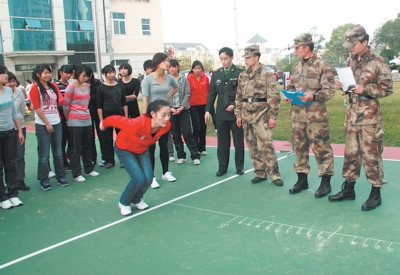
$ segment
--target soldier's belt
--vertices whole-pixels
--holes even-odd
[[[368,99],[373,99],[373,97],[366,95],[359,95],[359,96],[351,98],[349,98],[349,103],[351,104],[356,103],[361,101],[370,100]]]
[[[265,98],[245,98],[244,97],[243,102],[247,102],[251,103],[256,102],[267,102],[267,99]]]

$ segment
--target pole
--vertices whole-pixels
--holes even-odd
[[[237,19],[237,15],[236,0],[233,0],[234,17],[235,35],[235,42],[236,46],[235,48],[236,64],[239,64],[239,45],[238,30]]]
[[[101,51],[100,44],[99,29],[97,0],[95,0],[91,2],[93,3],[92,10],[94,9],[94,13],[93,20],[94,30],[95,54],[96,66],[96,70],[99,78],[101,74],[101,67],[102,69],[101,62]]]

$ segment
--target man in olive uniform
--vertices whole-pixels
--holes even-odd
[[[346,141],[343,170],[342,174],[345,180],[342,186],[342,190],[338,194],[329,196],[329,200],[333,202],[345,200],[354,200],[355,196],[354,187],[356,179],[360,177],[361,163],[363,165],[366,176],[372,187],[369,197],[362,206],[362,210],[366,211],[374,209],[381,204],[380,188],[387,182],[383,180],[384,175],[382,159],[383,140],[382,116],[378,99],[393,94],[393,86],[391,72],[385,61],[378,55],[372,51],[368,45],[369,40],[369,36],[361,25],[354,25],[347,30],[346,34],[346,41],[343,46],[349,48],[350,56],[347,60],[346,66],[351,68],[355,79],[354,88],[350,88],[349,99],[349,104],[346,113]],[[343,85],[339,80],[335,86],[340,89]]]
[[[287,86],[287,90],[300,90],[305,93],[305,97],[298,97],[304,102],[311,102],[311,104],[293,104],[290,113],[290,118],[292,121],[292,133],[296,158],[294,165],[294,169],[298,176],[298,180],[294,186],[289,190],[289,194],[296,194],[308,188],[308,181],[307,177],[310,171],[309,160],[309,146],[314,152],[318,166],[318,175],[322,179],[319,187],[315,193],[315,198],[322,198],[331,192],[330,178],[334,173],[334,158],[330,140],[328,113],[326,107],[325,102],[333,98],[335,91],[335,86],[333,70],[328,63],[316,57],[313,53],[314,44],[310,33],[304,33],[297,36],[294,40],[294,45],[296,56],[301,60],[293,66],[290,77],[290,81]],[[286,103],[292,103],[290,99],[285,98]]]
[[[214,107],[214,103],[218,94],[216,113],[216,120],[218,139],[217,156],[218,154],[219,168],[215,176],[223,176],[227,171],[229,163],[231,138],[229,133],[232,132],[233,139],[235,150],[235,157],[236,173],[243,176],[244,156],[244,138],[243,129],[236,125],[236,118],[234,113],[236,92],[238,83],[238,77],[242,70],[237,67],[232,63],[234,58],[232,48],[225,47],[220,49],[219,54],[222,67],[213,72],[210,84],[210,90],[208,95],[208,99],[205,116],[205,121],[208,122],[210,118],[210,114]]]
[[[235,113],[237,126],[243,128],[251,159],[252,160],[256,177],[251,180],[252,183],[257,183],[267,179],[267,175],[269,175],[274,184],[281,187],[283,184],[278,166],[277,157],[274,148],[272,136],[272,130],[276,125],[276,119],[280,105],[280,93],[275,75],[264,68],[259,61],[261,55],[260,50],[258,45],[253,45],[245,48],[245,63],[247,68],[239,75],[239,79],[236,97],[236,106]]]

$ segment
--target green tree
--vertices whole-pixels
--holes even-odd
[[[276,62],[276,67],[278,70],[282,70],[286,72],[290,72],[292,68],[292,66],[298,62],[298,60],[295,54],[294,53],[290,53],[290,61],[289,63],[289,58],[285,58],[280,60]]]
[[[343,47],[343,44],[345,40],[345,33],[353,24],[350,23],[343,25],[336,28],[332,31],[332,34],[330,39],[325,45],[328,51],[327,52],[323,54],[322,58],[331,65],[333,66],[339,64],[344,64],[345,61],[349,55],[349,51],[348,48]]]
[[[371,44],[373,45],[376,50],[389,49],[393,50],[395,56],[399,55],[400,53],[400,12],[395,20],[390,20],[385,23],[379,28],[374,32],[374,38]]]
[[[190,70],[191,68],[191,59],[190,57],[182,56],[174,56],[173,59],[175,59],[179,62],[180,70],[181,71],[186,70]]]
[[[312,36],[314,44],[314,52],[319,52],[317,51],[323,48],[324,48],[323,42],[324,43],[325,39],[326,40],[323,35],[317,33],[318,27],[316,26],[312,28],[311,28],[310,32],[309,32]]]

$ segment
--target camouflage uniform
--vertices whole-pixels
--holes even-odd
[[[332,176],[334,173],[334,163],[333,152],[330,141],[328,114],[326,107],[325,102],[333,98],[335,91],[334,75],[331,67],[325,62],[313,55],[309,60],[302,60],[293,66],[290,77],[290,81],[286,88],[289,90],[299,90],[312,93],[315,97],[311,105],[292,105],[290,113],[290,118],[292,121],[292,133],[296,157],[294,168],[297,173],[303,173],[307,174],[310,172],[309,159],[309,147],[311,147],[315,155],[318,166],[318,177],[325,175]]]
[[[280,93],[275,75],[268,71],[260,64],[259,68],[253,73],[249,67],[239,75],[238,86],[236,96],[236,107],[235,112],[236,118],[241,118],[245,137],[249,150],[249,154],[253,164],[256,176],[260,178],[266,179],[268,174],[273,182],[274,180],[281,179],[281,175],[279,171],[277,159],[273,143],[272,130],[269,126],[269,119],[276,119],[280,105]]]
[[[360,95],[353,93],[349,94],[349,104],[347,107],[345,124],[346,126],[346,143],[343,170],[342,174],[346,181],[353,182],[360,176],[361,163],[363,166],[368,180],[374,187],[382,187],[382,184],[387,183],[383,179],[384,174],[382,161],[383,141],[384,132],[382,126],[382,116],[379,103],[378,98],[389,96],[393,93],[393,86],[391,72],[387,64],[379,55],[368,49],[368,51],[361,55],[361,60],[358,55],[350,56],[345,65],[352,68],[356,83],[364,87],[364,92]],[[365,29],[358,25],[356,25],[347,32],[348,41],[343,46],[351,47],[352,43],[359,41],[362,34],[365,34]],[[357,40],[352,41],[352,37],[357,37]]]

